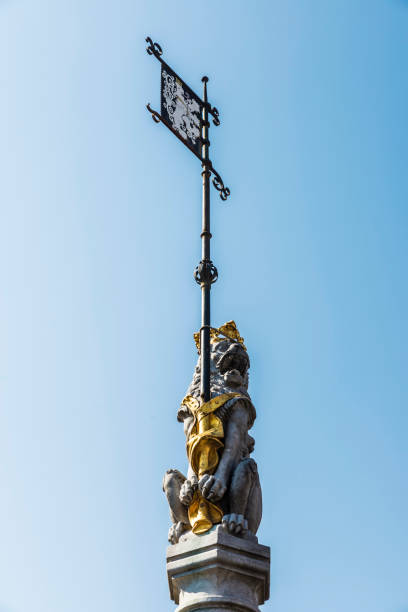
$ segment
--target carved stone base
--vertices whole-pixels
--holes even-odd
[[[204,535],[189,534],[181,538],[178,544],[169,546],[167,550],[167,571],[171,598],[178,606],[175,612],[191,612],[202,610],[209,612],[259,612],[259,605],[264,603],[269,597],[270,548],[259,544],[255,536],[242,538],[230,535],[220,524]]]

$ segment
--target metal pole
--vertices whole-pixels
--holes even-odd
[[[210,241],[211,237],[210,228],[210,171],[208,129],[209,129],[208,112],[207,85],[208,77],[204,76],[202,79],[203,85],[203,99],[201,131],[202,145],[202,182],[203,186],[202,199],[202,231],[201,235],[202,243],[202,257],[201,261],[202,267],[201,281],[202,303],[201,330],[200,342],[201,352],[201,396],[202,402],[206,402],[210,400],[211,396],[210,379],[210,359],[211,355],[210,340],[210,293],[212,280],[212,264],[210,256]]]

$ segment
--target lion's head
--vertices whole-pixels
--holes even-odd
[[[241,338],[234,322],[230,321],[218,329],[213,329],[211,336],[211,391],[212,395],[219,395],[225,393],[237,392],[249,398],[248,391],[248,372],[250,365],[249,357],[244,344],[243,338]],[[200,395],[201,369],[201,361],[199,357],[195,370],[192,381],[187,391],[187,395],[192,395],[198,399]],[[199,337],[196,333],[195,337],[197,345],[199,349]]]

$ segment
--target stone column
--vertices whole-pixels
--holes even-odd
[[[211,531],[202,535],[195,535],[191,533],[181,537],[179,543],[168,547],[167,552],[167,572],[171,598],[178,606],[175,612],[192,612],[202,610],[209,612],[260,612],[258,606],[269,599],[270,548],[259,544],[256,536],[237,537],[230,534],[220,525],[216,525]]]

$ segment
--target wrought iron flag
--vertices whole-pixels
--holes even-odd
[[[219,111],[208,102],[207,93],[207,87],[208,77],[203,77],[203,98],[199,97],[176,73],[162,58],[163,52],[161,46],[147,36],[147,53],[160,61],[161,65],[161,104],[160,113],[153,109],[147,103],[147,108],[152,115],[153,120],[157,123],[162,123],[200,160],[202,167],[203,195],[202,201],[203,211],[202,217],[203,221],[201,234],[202,244],[202,258],[194,273],[195,280],[202,288],[202,323],[200,331],[201,360],[202,364],[201,395],[203,401],[210,401],[210,335],[211,331],[210,314],[210,287],[217,279],[218,273],[210,257],[210,188],[209,183],[211,175],[214,186],[219,192],[221,198],[224,202],[230,194],[229,188],[225,186],[221,177],[213,166],[209,156],[209,150],[210,142],[208,136],[210,124],[208,116],[212,117],[214,125],[220,125]]]
[[[225,201],[230,194],[229,188],[225,186],[221,177],[214,167],[208,157],[208,148],[210,144],[208,137],[208,130],[210,126],[207,115],[211,115],[214,126],[220,126],[219,114],[218,110],[209,104],[207,98],[207,87],[208,77],[203,77],[204,89],[203,100],[198,96],[175,72],[162,58],[163,51],[160,45],[147,36],[146,40],[149,44],[146,50],[149,55],[153,55],[161,64],[161,114],[153,109],[147,103],[147,108],[152,115],[153,120],[157,123],[161,122],[195,154],[201,162],[206,162],[206,166],[213,176],[213,185],[220,193],[221,200]]]
[[[161,78],[161,114],[163,122],[172,127],[178,134],[189,148],[201,159],[201,124],[202,102],[179,78],[171,69],[162,65]]]

